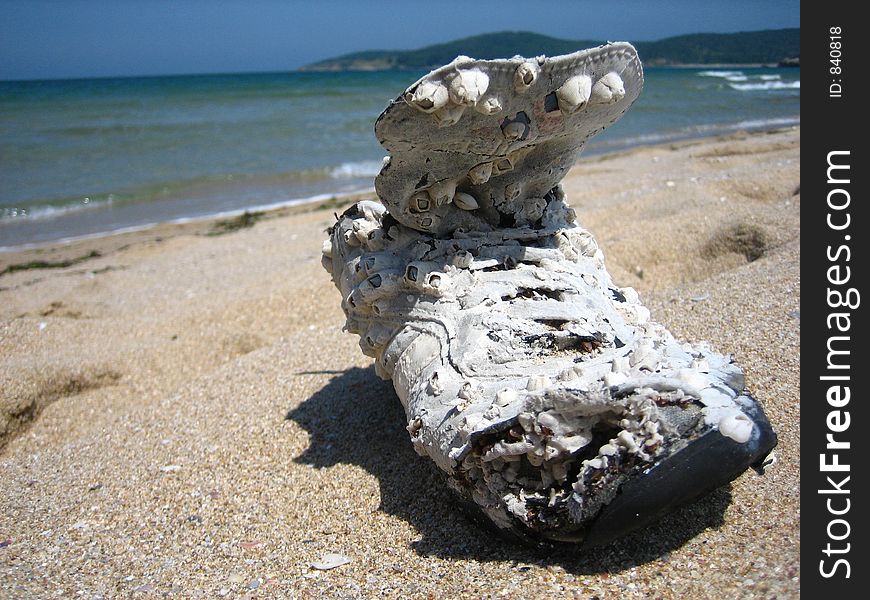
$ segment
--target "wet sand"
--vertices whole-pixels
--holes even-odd
[[[433,465],[413,453],[399,403],[389,383],[380,381],[344,325],[339,295],[320,265],[320,244],[343,201],[265,214],[239,229],[206,221],[0,254],[0,382],[0,595],[4,598],[64,597],[493,598],[787,598],[799,594],[799,508],[800,130],[794,129],[680,142],[580,160],[564,183],[569,201],[599,242],[616,283],[636,287],[654,316],[682,340],[709,340],[718,351],[734,354],[778,434],[777,462],[761,477],[752,472],[642,531],[587,555],[548,552],[501,541],[459,513]],[[351,562],[326,572],[309,566],[327,553],[342,554]]]

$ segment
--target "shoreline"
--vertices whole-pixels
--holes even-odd
[[[0,255],[6,253],[40,249],[47,246],[60,245],[131,233],[136,233],[163,226],[184,225],[223,220],[235,218],[245,214],[262,213],[272,213],[295,207],[310,206],[317,206],[334,202],[342,202],[344,198],[352,198],[374,195],[374,188],[341,193],[325,193],[305,198],[299,198],[243,208],[222,211],[204,215],[179,217],[162,221],[157,221],[110,230],[81,235],[10,246],[0,246]]]
[[[256,213],[259,218],[270,219],[300,212],[316,211],[334,207],[343,207],[363,199],[377,199],[373,188],[344,193],[323,193],[309,198],[293,199],[262,205],[223,211],[213,214],[191,217],[183,217],[88,234],[9,246],[0,246],[0,274],[11,265],[24,262],[30,257],[50,255],[59,256],[58,261],[68,259],[67,254],[61,250],[91,243],[108,247],[117,247],[124,244],[102,243],[109,242],[108,238],[134,238],[154,236],[163,238],[184,233],[202,235],[207,234],[217,222]],[[724,131],[712,130],[707,134],[687,133],[649,143],[642,141],[621,147],[618,140],[614,140],[615,147],[607,147],[597,151],[594,147],[583,152],[572,169],[587,163],[646,149],[698,143],[708,140],[726,140],[746,135],[763,135],[800,128],[799,119],[796,124],[785,124],[772,127],[768,125],[741,128],[739,123]]]
[[[84,247],[94,247],[100,255],[147,240],[162,240],[184,235],[203,236],[228,234],[234,229],[247,227],[261,220],[270,220],[292,215],[345,207],[354,202],[366,199],[376,199],[374,188],[370,190],[341,194],[321,194],[322,198],[310,201],[290,201],[273,205],[234,210],[201,217],[183,218],[99,233],[19,246],[0,247],[0,273],[16,264],[48,257],[56,261],[75,260]],[[231,221],[242,219],[247,215],[254,217],[249,225],[242,223],[236,228]],[[224,221],[229,223],[227,232],[215,226]]]

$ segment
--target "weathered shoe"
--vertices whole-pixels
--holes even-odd
[[[478,507],[498,528],[526,539],[600,544],[650,522],[668,510],[732,480],[769,453],[777,439],[757,402],[746,392],[741,369],[705,345],[682,344],[652,320],[633,289],[616,287],[604,267],[603,255],[589,232],[578,226],[558,184],[587,139],[623,114],[642,88],[642,73],[634,50],[629,44],[613,44],[563,57],[482,61],[461,58],[414,83],[379,119],[375,132],[392,154],[375,183],[385,205],[362,201],[340,217],[324,247],[323,262],[342,294],[348,330],[359,335],[362,351],[375,358],[377,374],[392,381],[408,417],[408,430],[417,453],[431,458],[446,473],[450,488]]]

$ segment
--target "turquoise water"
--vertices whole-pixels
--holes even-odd
[[[373,135],[373,123],[386,104],[424,72],[376,72],[368,73],[290,73],[19,82],[0,82],[0,247],[10,247],[189,218],[295,202],[371,188],[384,152]],[[648,68],[642,96],[624,118],[594,140],[585,152],[593,153],[691,136],[799,123],[799,69],[752,69],[730,70]]]

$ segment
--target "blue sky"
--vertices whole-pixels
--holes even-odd
[[[318,60],[364,49],[409,49],[482,33],[510,30],[532,31],[566,39],[653,40],[684,33],[745,31],[799,26],[799,0],[545,0],[456,1],[324,0],[308,2],[265,0],[0,0],[0,79],[19,79],[291,70]]]

